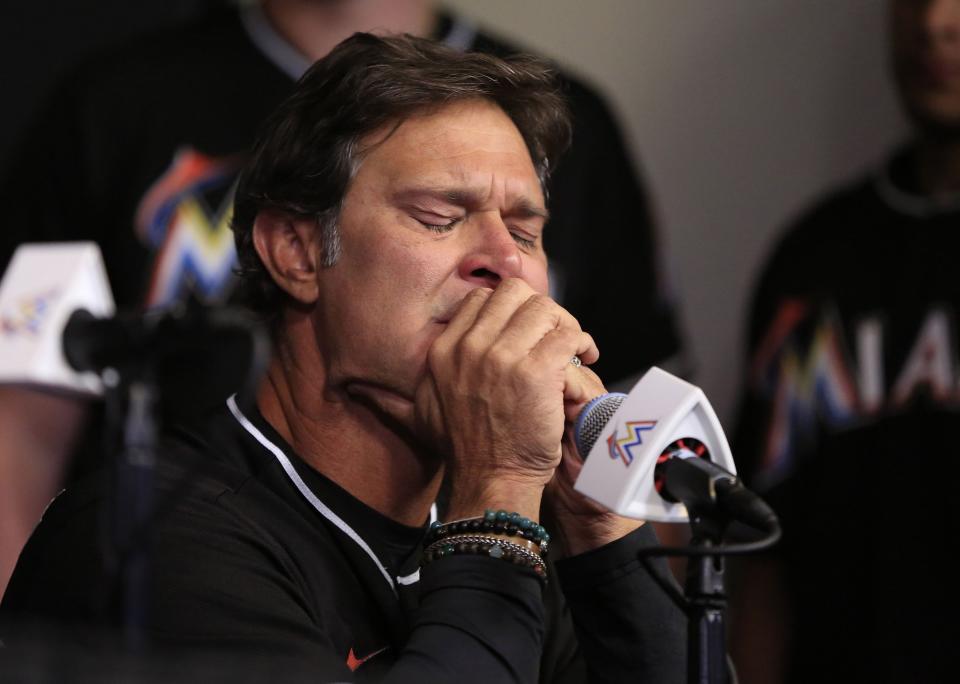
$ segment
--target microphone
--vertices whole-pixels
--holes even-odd
[[[628,394],[614,393],[597,397],[585,406],[575,422],[574,435],[578,450],[585,462],[574,488],[601,504],[624,516],[666,522],[687,522],[691,516],[720,516],[766,530],[776,523],[776,516],[766,503],[746,488],[738,478],[726,438],[712,408],[700,389],[654,366],[641,379]]]
[[[259,332],[252,318],[239,311],[225,307],[217,308],[189,308],[180,306],[162,310],[153,310],[140,314],[125,313],[112,317],[99,317],[82,308],[72,312],[63,330],[63,354],[70,366],[75,370],[100,372],[107,368],[160,360],[181,352],[216,354],[223,352],[232,345],[243,344]]]
[[[93,316],[106,317],[113,315],[115,307],[99,248],[93,242],[24,244],[17,248],[0,285],[0,383],[42,387],[95,396],[104,394],[99,376],[92,372],[79,372],[69,365],[62,348],[62,334],[69,318],[76,309],[87,309]]]
[[[177,307],[117,315],[99,247],[93,242],[25,244],[18,247],[0,285],[0,384],[14,384],[98,396],[105,394],[100,374],[109,367],[119,371],[152,367],[166,396],[177,396],[176,405],[186,411],[195,406],[203,406],[233,391],[250,391],[268,359],[269,338],[256,320],[244,312],[226,307]]]
[[[738,477],[701,456],[682,449],[675,453],[664,453],[654,470],[655,486],[662,497],[669,501],[682,503],[694,515],[709,515],[718,513],[723,516],[762,530],[771,530],[778,522],[775,513],[761,498],[744,486]]]

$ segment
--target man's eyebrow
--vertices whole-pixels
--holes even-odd
[[[536,217],[540,217],[545,221],[549,221],[549,212],[545,209],[525,199],[521,199],[511,208],[510,213],[523,218]]]
[[[395,197],[401,201],[411,201],[420,198],[432,198],[453,204],[466,206],[474,203],[478,200],[478,196],[464,191],[450,189],[446,187],[436,186],[420,186],[404,189],[396,193]]]
[[[454,188],[434,186],[424,186],[404,190],[397,194],[399,199],[410,200],[420,196],[431,196],[458,206],[469,207],[479,205],[483,200],[483,195],[479,192],[475,192],[459,188]],[[538,217],[547,221],[550,213],[544,208],[525,198],[519,198],[508,210],[508,214],[523,218]]]

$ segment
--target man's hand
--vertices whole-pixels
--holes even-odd
[[[565,397],[573,388],[579,401],[583,388],[569,379],[581,371],[569,362],[576,354],[586,363],[593,363],[599,355],[593,340],[567,311],[546,296],[537,293],[521,280],[509,279],[493,290],[478,288],[467,295],[451,321],[429,350],[426,375],[417,390],[416,403],[418,431],[430,442],[439,446],[447,456],[447,476],[451,484],[450,515],[455,517],[478,515],[486,508],[506,508],[537,519],[541,496],[561,459],[565,422]]]
[[[566,430],[562,444],[562,459],[546,491],[545,505],[558,528],[552,531],[563,542],[558,546],[570,556],[582,553],[620,538],[640,526],[643,522],[622,517],[595,503],[573,488],[582,468],[584,461],[577,451],[573,426],[580,412],[588,402],[606,392],[600,379],[591,369],[585,367],[570,369],[565,397]]]

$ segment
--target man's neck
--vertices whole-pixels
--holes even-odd
[[[428,36],[433,29],[435,17],[431,3],[425,0],[261,0],[264,13],[275,30],[304,56],[314,61],[326,55],[335,46],[357,31],[387,33],[408,33],[420,36]]]
[[[295,341],[277,345],[271,365],[257,395],[258,406],[264,417],[306,463],[378,512],[400,523],[412,526],[422,525],[437,495],[442,477],[442,467],[438,460],[424,454],[373,410],[340,392],[325,390],[325,378],[319,363],[304,362],[303,348],[296,355],[290,347]]]
[[[913,157],[914,172],[918,189],[923,195],[933,198],[951,198],[960,195],[960,136],[950,136],[927,134],[919,137],[915,145]]]

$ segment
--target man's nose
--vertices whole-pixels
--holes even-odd
[[[475,232],[469,248],[460,263],[459,272],[461,278],[478,286],[494,288],[504,279],[522,276],[522,264],[520,250],[511,232],[499,216],[478,218],[474,226]]]

